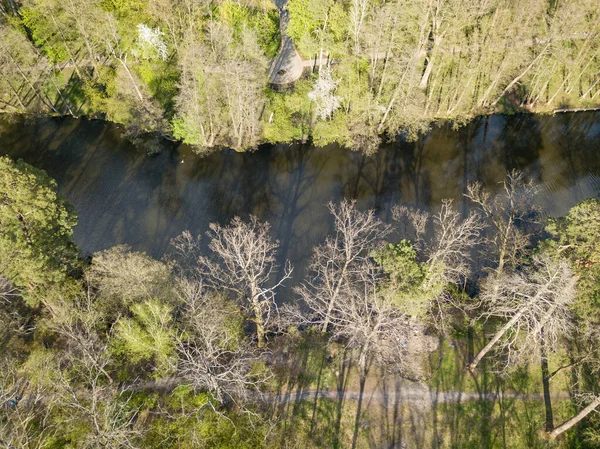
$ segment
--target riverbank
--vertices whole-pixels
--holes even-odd
[[[395,0],[378,9],[368,2],[328,8],[296,0],[275,4],[267,0],[243,2],[226,1],[187,9],[174,4],[162,9],[143,2],[110,2],[44,6],[34,4],[6,11],[0,22],[2,45],[5,51],[0,82],[0,107],[7,111],[95,117],[122,124],[133,141],[150,132],[159,132],[195,147],[199,153],[225,147],[248,151],[266,143],[311,142],[320,147],[334,143],[369,154],[375,151],[380,142],[401,136],[415,139],[436,124],[449,123],[457,127],[484,114],[522,112],[548,113],[555,110],[597,108],[600,93],[599,66],[595,53],[600,35],[596,28],[598,11],[581,0],[527,14],[510,4],[484,8],[474,17],[467,6],[458,16],[447,3],[432,11],[419,2],[406,10]],[[551,11],[552,20],[540,20]]]
[[[225,145],[219,147],[201,148],[190,144],[183,139],[175,137],[171,134],[171,130],[151,130],[138,134],[131,135],[126,124],[112,121],[100,116],[74,116],[70,114],[63,114],[43,112],[33,113],[22,112],[12,113],[0,110],[0,117],[10,122],[10,117],[21,117],[26,120],[34,120],[45,117],[60,119],[70,118],[79,120],[98,121],[122,130],[124,136],[140,149],[150,154],[161,151],[161,146],[156,139],[163,139],[179,144],[188,144],[195,153],[202,154],[232,149],[238,152],[254,152],[261,146],[272,144],[287,144],[291,145],[304,144],[320,146],[324,147],[333,143],[343,146],[349,142],[335,138],[331,142],[308,134],[296,135],[292,138],[280,141],[271,139],[263,139],[254,146],[247,148],[237,148]],[[596,112],[600,110],[600,104],[591,106],[588,104],[584,107],[565,107],[559,108],[545,107],[535,108],[512,105],[510,109],[504,111],[500,110],[492,111],[475,115],[469,118],[464,117],[456,118],[438,118],[426,123],[421,123],[421,127],[417,130],[407,128],[395,136],[383,134],[373,137],[373,141],[367,146],[363,148],[354,148],[348,147],[348,150],[358,151],[370,156],[375,153],[374,146],[378,147],[385,142],[391,142],[400,139],[415,141],[421,138],[436,128],[447,127],[457,130],[480,120],[485,120],[494,116],[510,116],[521,115],[545,117],[557,114]],[[275,120],[273,113],[269,120]]]

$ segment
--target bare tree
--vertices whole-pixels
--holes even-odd
[[[373,210],[362,212],[357,210],[355,201],[345,200],[338,205],[329,202],[329,209],[334,218],[334,234],[326,239],[325,243],[315,249],[310,269],[309,277],[303,285],[296,290],[305,302],[310,303],[322,314],[320,321],[321,331],[326,331],[343,292],[352,285],[372,251],[380,246],[384,239],[391,231],[391,227],[377,219]]]
[[[136,440],[142,436],[141,432],[135,429],[135,422],[140,408],[131,403],[131,395],[126,391],[121,391],[113,384],[107,384],[101,371],[84,360],[78,360],[68,357],[62,361],[69,367],[65,370],[61,370],[59,383],[56,387],[59,400],[57,406],[62,411],[61,418],[62,424],[72,425],[76,427],[83,425],[90,430],[79,436],[79,446],[86,449],[99,448],[118,448],[133,449],[137,448]],[[77,378],[79,382],[72,381]]]
[[[385,366],[400,370],[405,368],[403,355],[411,332],[411,323],[409,318],[397,305],[390,289],[386,288],[387,278],[371,258],[373,250],[378,249],[386,236],[391,232],[391,228],[376,218],[373,211],[361,212],[356,209],[355,202],[344,201],[339,206],[329,205],[334,221],[334,235],[328,238],[324,244],[316,248],[311,267],[311,276],[297,291],[304,302],[308,311],[302,315],[304,323],[317,326],[323,331],[330,330],[333,339],[343,341],[357,353],[357,362],[360,379],[360,394],[356,417],[353,447],[356,447],[364,387],[369,368],[375,360]]]
[[[12,285],[9,279],[2,275],[0,275],[0,303],[4,302],[5,303],[10,303],[12,298],[17,295],[17,291]]]
[[[506,178],[502,185],[502,192],[496,195],[484,188],[480,182],[473,183],[468,186],[466,196],[477,205],[493,229],[489,242],[497,258],[496,275],[500,276],[507,264],[517,266],[530,241],[531,227],[539,224],[539,208],[534,203],[536,188],[532,182],[526,182],[522,172],[514,170],[507,174]]]
[[[562,423],[550,432],[549,433],[550,437],[554,438],[558,437],[573,427],[582,420],[597,409],[600,404],[600,396],[591,394],[586,394],[581,398],[583,403],[587,402],[587,405],[583,408],[576,415]]]
[[[275,302],[277,289],[282,286],[285,281],[291,277],[292,268],[288,260],[279,276],[279,280],[274,279],[278,269],[276,262],[276,252],[279,245],[279,241],[273,241],[269,235],[270,227],[268,223],[261,222],[252,215],[247,223],[237,217],[233,218],[230,224],[225,227],[215,224],[211,224],[211,229],[207,234],[211,239],[209,247],[215,255],[215,259],[201,258],[201,262],[205,265],[212,280],[217,287],[229,289],[236,295],[246,313],[255,324],[258,340],[258,344],[261,348],[265,342],[265,334]]]
[[[31,107],[32,95],[39,101],[37,105],[55,113],[59,113],[45,86],[45,82],[54,82],[52,68],[46,59],[41,54],[38,49],[33,46],[21,32],[7,25],[0,24],[0,81],[7,86],[10,93],[7,99],[2,98],[2,102],[12,104],[13,100],[17,102],[17,106],[10,106],[15,110],[24,111]],[[54,84],[58,94],[62,96],[60,89]]]
[[[145,106],[146,100],[139,87],[138,82],[134,76],[127,62],[128,54],[123,48],[121,44],[121,37],[117,28],[116,22],[112,15],[108,14],[107,15],[110,32],[106,36],[106,45],[107,51],[115,60],[119,62],[125,71],[129,79],[141,106]]]
[[[452,200],[443,200],[439,213],[432,215],[426,212],[401,206],[394,208],[393,213],[394,219],[401,223],[408,222],[408,227],[413,229],[404,229],[400,232],[408,238],[412,238],[426,269],[422,289],[432,299],[434,308],[429,308],[433,318],[439,321],[440,326],[444,326],[448,306],[463,309],[462,305],[457,303],[445,288],[450,284],[462,285],[471,273],[471,263],[474,249],[481,243],[481,235],[485,225],[478,212],[470,212],[464,220],[461,214],[454,206]]]
[[[579,326],[584,328],[584,331],[573,336],[573,340],[577,340],[577,347],[581,353],[578,357],[570,354],[571,360],[569,364],[561,366],[550,375],[550,379],[563,369],[570,368],[580,364],[585,366],[586,370],[591,373],[598,373],[600,370],[600,332],[596,325],[590,326]],[[576,392],[573,399],[579,411],[573,416],[554,428],[550,428],[546,429],[550,438],[556,438],[572,428],[578,423],[593,412],[597,410],[600,405],[600,395],[598,395],[596,390],[598,381],[597,376],[589,376],[592,384],[588,387],[574,389]],[[596,442],[598,437],[595,430],[593,436]]]
[[[350,29],[353,37],[355,50],[356,54],[360,52],[360,43],[361,29],[366,16],[369,5],[369,0],[352,0],[349,11],[349,15]]]
[[[467,277],[470,272],[470,263],[474,247],[479,244],[484,225],[479,214],[472,211],[465,219],[455,208],[451,200],[443,200],[440,212],[433,216],[434,236],[426,249],[428,271],[427,276],[427,282],[431,284],[436,283],[442,283],[459,282]]]
[[[305,323],[318,326],[322,328],[328,327],[334,340],[342,341],[357,354],[357,366],[360,378],[360,393],[356,417],[354,437],[352,447],[356,447],[364,388],[369,368],[374,361],[395,371],[403,371],[406,367],[405,358],[407,343],[411,336],[411,321],[395,304],[394,298],[384,286],[385,278],[379,268],[369,258],[361,258],[358,262],[353,264],[348,282],[342,284],[335,301],[331,303],[305,289],[300,290],[309,312],[304,318]]]
[[[184,331],[178,339],[177,347],[179,355],[176,368],[177,373],[196,389],[210,392],[220,405],[232,401],[240,405],[248,400],[250,392],[260,395],[260,389],[270,377],[270,372],[266,369],[260,372],[253,372],[252,367],[259,359],[260,353],[245,341],[242,330],[241,316],[225,299],[208,290],[201,279],[181,279],[178,284],[179,297],[184,303],[185,316]]]
[[[66,296],[58,289],[51,290],[44,296],[43,303],[49,314],[41,323],[44,328],[54,333],[64,347],[65,353],[69,359],[83,364],[88,371],[97,371],[99,376],[103,376],[105,381],[112,382],[112,378],[107,370],[109,359],[108,342],[102,335],[105,317],[100,312],[96,303],[97,297],[92,292],[90,288],[85,293],[75,298]]]
[[[62,410],[57,421],[64,425],[83,426],[90,430],[80,436],[80,444],[82,448],[112,447],[132,449],[136,447],[135,440],[142,434],[133,427],[139,409],[130,403],[129,394],[117,387],[109,373],[109,368],[112,362],[109,349],[110,342],[108,338],[103,338],[104,317],[97,308],[96,297],[90,289],[87,294],[74,298],[66,297],[59,293],[47,295],[44,304],[52,317],[42,324],[56,334],[63,349],[57,358],[53,376],[54,382],[52,395],[56,400],[56,407]]]
[[[506,321],[468,366],[469,371],[474,371],[481,360],[493,348],[500,348],[506,353],[507,365],[514,364],[524,356],[540,348],[542,341],[549,347],[556,346],[559,339],[571,331],[572,323],[568,307],[574,299],[576,279],[566,261],[554,261],[544,257],[536,257],[531,265],[518,272],[489,278],[483,287],[480,297],[485,310],[478,319],[499,318]]]

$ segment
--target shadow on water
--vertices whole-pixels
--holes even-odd
[[[253,214],[272,223],[274,236],[281,242],[280,260],[289,259],[295,266],[293,285],[302,277],[312,250],[331,230],[332,222],[327,209],[328,202],[354,197],[361,208],[375,208],[383,219],[390,221],[393,204],[404,203],[435,210],[444,198],[453,198],[468,212],[464,196],[468,181],[479,180],[491,188],[497,188],[507,169],[519,168],[541,186],[540,203],[549,215],[563,214],[580,200],[600,193],[600,113],[578,113],[553,116],[516,115],[480,117],[457,131],[442,126],[412,142],[398,141],[382,145],[378,153],[370,158],[335,145],[323,148],[301,145],[264,145],[254,153],[237,153],[229,149],[199,157],[186,146],[164,141],[161,154],[149,156],[134,147],[124,139],[118,126],[103,122],[62,118],[34,118],[0,116],[0,153],[24,160],[47,171],[58,183],[61,192],[76,208],[79,218],[74,240],[87,254],[121,243],[158,257],[162,256],[172,238],[188,228],[194,234],[204,234],[210,222],[226,222],[236,215],[244,217]]]

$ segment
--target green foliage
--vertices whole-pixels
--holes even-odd
[[[342,145],[351,146],[351,138],[348,126],[348,118],[343,110],[340,110],[335,112],[331,120],[318,121],[313,127],[312,132],[313,143],[317,146],[324,146],[336,142]]]
[[[298,47],[301,53],[308,55],[316,54],[319,50],[320,46],[320,38],[327,38],[321,31],[326,17],[330,9],[334,5],[334,0],[290,0],[287,6],[290,17],[290,22],[287,31],[288,35],[292,38]]]
[[[346,38],[348,25],[348,15],[347,11],[344,7],[341,2],[335,2],[329,10],[328,15],[328,28],[331,32],[334,40],[337,41],[342,41]]]
[[[286,108],[286,94],[275,94],[271,96],[269,107],[269,121],[263,124],[263,135],[266,141],[271,142],[289,142],[300,139],[303,135],[302,128],[294,124],[292,112]]]
[[[290,12],[290,21],[287,33],[294,41],[300,52],[306,56],[316,55],[322,48],[325,53],[337,57],[343,57],[348,56],[348,51],[345,47],[349,22],[348,11],[343,3],[330,0],[290,0],[287,7]]]
[[[310,134],[311,109],[312,105],[308,97],[308,93],[312,88],[312,83],[308,80],[301,80],[296,83],[295,88],[292,92],[286,93],[274,93],[270,94],[268,107],[264,116],[263,131],[263,135],[266,141],[271,142],[288,142],[301,139]]]
[[[410,291],[421,283],[424,276],[420,267],[416,259],[417,255],[409,240],[404,239],[396,244],[387,244],[383,249],[379,250],[373,254],[374,260],[381,265],[385,272],[388,273],[394,284],[399,291]]]
[[[86,107],[92,115],[104,116],[105,110],[105,104],[108,98],[106,87],[107,85],[112,83],[116,74],[112,68],[104,67],[99,72],[96,79],[87,79],[83,81],[82,89],[86,99]]]
[[[177,85],[179,80],[180,73],[174,65],[168,61],[154,61],[144,60],[135,68],[140,78],[149,89],[164,111],[169,115],[174,112],[174,99],[178,91]]]
[[[59,371],[58,358],[56,353],[47,349],[36,349],[30,353],[26,361],[21,367],[22,372],[27,373],[27,377],[31,385],[44,390],[48,390],[52,391],[58,385],[60,380]]]
[[[243,31],[247,29],[252,30],[256,35],[259,44],[267,56],[271,57],[275,57],[279,48],[280,41],[279,22],[279,16],[277,10],[272,8],[265,11],[246,5],[241,4],[232,0],[225,0],[215,11],[218,19],[223,23],[234,30],[234,38],[238,40],[240,45],[244,44],[242,41],[244,36]]]
[[[68,61],[69,57],[65,44],[61,41],[56,39],[57,30],[48,17],[41,11],[31,8],[21,8],[20,13],[22,20],[22,24],[31,32],[31,36],[35,45],[41,49],[51,62],[56,63]]]
[[[266,56],[270,57],[274,57],[277,55],[280,45],[279,15],[277,10],[270,10],[265,13],[256,12],[250,16],[249,24],[250,28],[254,30],[257,35],[258,41]]]
[[[210,449],[255,449],[265,448],[267,427],[260,420],[257,416],[246,413],[239,413],[233,410],[222,410],[216,411],[209,404],[210,400],[208,395],[203,393],[195,394],[189,386],[179,386],[173,392],[167,403],[175,412],[168,417],[160,416],[150,422],[143,440],[143,447],[151,448],[176,447],[183,449],[194,449],[200,447]]]
[[[197,145],[205,140],[205,139],[201,124],[187,116],[182,117],[176,117],[171,122],[171,130],[174,137],[189,145]]]
[[[142,361],[154,360],[156,377],[161,377],[169,373],[169,361],[174,352],[176,331],[173,326],[172,307],[154,300],[150,300],[131,306],[132,318],[123,318],[118,321],[115,328],[115,334],[116,340],[114,344],[116,351],[124,353],[130,362],[136,364]]]
[[[119,67],[105,71],[104,84],[100,86],[100,92],[95,94],[92,92],[95,101],[94,106],[103,112],[107,120],[128,126],[130,130],[135,130],[134,135],[138,135],[148,132],[156,131],[161,121],[161,117],[156,115],[160,113],[155,109],[155,105],[150,99],[142,104],[133,88],[131,79],[128,76],[123,67]],[[136,79],[136,84],[141,90],[145,90],[143,83]],[[168,92],[162,99],[168,103],[170,100]]]
[[[45,173],[21,161],[14,162],[5,156],[0,161],[0,271],[22,290],[31,305],[37,303],[36,294],[50,284],[62,282],[66,279],[67,269],[76,262],[76,249],[73,242],[72,235],[77,219],[69,206],[58,195],[56,182]]]
[[[108,11],[114,11],[120,15],[124,15],[140,13],[145,11],[148,3],[146,0],[101,0],[101,6]]]
[[[407,314],[414,317],[423,317],[428,310],[429,303],[432,298],[431,293],[427,292],[423,289],[423,284],[425,280],[426,270],[418,263],[416,253],[408,240],[403,240],[396,244],[388,244],[380,250],[376,251],[372,256],[375,261],[380,264],[384,271],[389,277],[390,283],[388,288],[394,296],[395,304]]]
[[[588,199],[572,208],[566,217],[551,221],[546,229],[553,238],[540,245],[541,249],[568,258],[579,278],[578,283],[578,300],[575,306],[579,315],[596,323],[600,322],[600,284],[598,280],[600,276],[600,201],[593,199]]]

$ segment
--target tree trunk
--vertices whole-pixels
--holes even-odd
[[[517,322],[526,311],[526,307],[524,307],[516,314],[497,332],[486,346],[482,349],[468,366],[467,369],[472,372],[476,369],[477,365],[505,333]]]
[[[18,17],[19,15],[19,11],[17,6],[15,0],[7,0],[8,3],[14,15]]]
[[[346,353],[344,349],[341,365],[338,376],[336,372],[337,382],[337,396],[336,415],[334,431],[333,449],[340,449],[340,433],[343,410],[343,405],[348,378],[351,361],[346,359]]]
[[[321,328],[321,330],[323,333],[327,331],[327,327],[330,321],[330,316],[338,296],[343,281],[346,276],[349,264],[347,260],[341,273],[337,284],[331,299],[329,303],[328,308],[327,314],[324,322]]]
[[[69,105],[66,99],[63,95],[62,92],[52,77],[50,77],[51,81],[57,92],[71,116],[76,117]]]
[[[543,337],[542,335],[541,350],[541,365],[543,389],[544,402],[545,406],[545,428],[546,432],[550,432],[554,429],[553,420],[552,404],[551,400],[550,389],[550,378],[548,366],[547,348]]]
[[[551,432],[549,434],[551,438],[556,438],[573,427],[593,411],[600,405],[600,397],[596,397],[596,399],[572,418],[563,423],[557,427]]]
[[[23,215],[18,210],[17,213],[17,218],[21,225],[21,228],[25,237],[26,241],[28,245],[32,245],[32,241],[30,235],[29,230],[25,222],[25,219]]]
[[[144,98],[139,89],[135,80],[126,63],[126,62],[125,58],[116,58],[121,64],[124,68],[130,79],[137,95],[141,103],[142,102],[143,104]]]
[[[3,48],[10,59],[14,66],[26,83],[31,89],[36,97],[44,104],[58,114],[59,112],[54,106],[51,102],[44,100],[36,88],[33,83],[22,70],[19,64],[7,50],[3,46]]]
[[[260,315],[260,308],[256,306],[254,308],[255,317],[254,322],[256,326],[257,338],[257,343],[258,347],[264,347],[265,343],[265,331],[263,321]]]
[[[529,64],[525,70],[511,81],[503,91],[499,97],[491,104],[494,106],[504,97],[504,95],[508,92],[524,77],[545,53],[550,44],[547,44],[537,57]]]
[[[10,89],[14,94],[18,102],[22,109],[22,111],[26,111],[26,107],[20,97],[19,93],[10,81],[8,77],[2,75]]]
[[[358,363],[360,372],[360,376],[359,397],[358,401],[353,434],[352,445],[352,449],[356,449],[358,437],[358,433],[360,425],[360,419],[361,415],[363,398],[366,381],[367,373],[368,369],[365,348],[360,354]]]
[[[83,79],[82,75],[75,57],[67,44],[67,40],[63,32],[55,18],[48,7],[48,12],[53,22],[63,41],[63,44],[73,64],[75,71],[80,79]]]
[[[422,90],[425,90],[427,86],[429,78],[431,74],[433,67],[434,62],[435,60],[434,56],[431,56],[427,61],[427,66],[419,84],[419,88]]]
[[[80,17],[77,12],[77,8],[73,1],[74,0],[69,0],[71,7],[71,13],[75,18],[77,26],[79,29],[79,31],[83,37],[92,65],[94,69],[94,78],[98,78],[99,72],[96,55],[92,47],[90,40],[89,35],[86,30],[85,25],[81,22]]]

